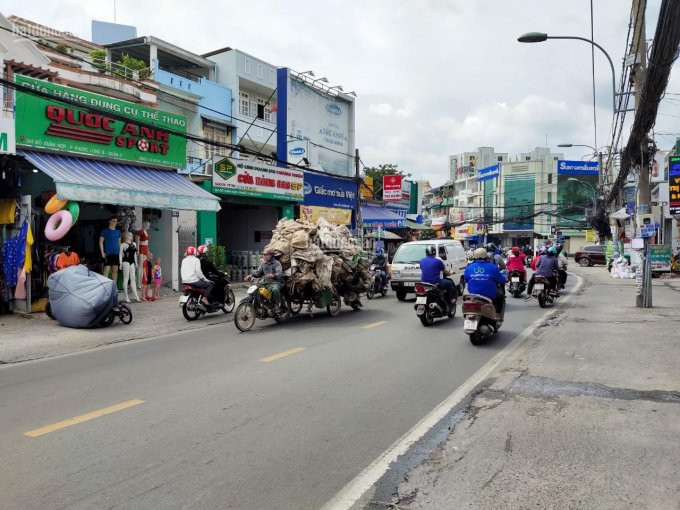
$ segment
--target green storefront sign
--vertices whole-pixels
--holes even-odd
[[[667,244],[663,245],[650,245],[650,262],[652,271],[671,271],[671,246]]]
[[[103,159],[110,159],[155,166],[182,168],[186,167],[186,138],[169,132],[186,133],[187,117],[112,98],[19,75],[15,79],[18,85],[54,96],[55,100],[42,97],[18,89],[16,93],[16,141],[19,146],[91,156]],[[58,101],[63,98],[84,105],[80,108]]]

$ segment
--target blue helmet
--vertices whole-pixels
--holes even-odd
[[[383,256],[384,253],[382,249],[381,248],[377,248],[375,252],[375,256]]]

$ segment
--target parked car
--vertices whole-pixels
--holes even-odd
[[[574,260],[582,266],[584,267],[596,264],[606,264],[605,250],[605,246],[601,245],[593,245],[591,246],[585,246],[574,254]]]
[[[401,245],[393,258],[391,266],[391,288],[395,291],[398,301],[404,301],[409,293],[415,293],[415,285],[421,281],[420,260],[425,257],[425,248],[429,245],[436,245],[438,257],[442,259],[447,269],[455,274],[450,278],[463,289],[463,274],[467,265],[466,253],[461,242],[457,240],[445,239],[432,239],[434,240],[408,242]]]

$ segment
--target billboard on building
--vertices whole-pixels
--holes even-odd
[[[186,139],[182,136],[187,130],[187,117],[108,97],[20,75],[16,75],[16,83],[20,86],[16,92],[16,141],[19,146],[63,152],[155,166],[182,168],[186,167]],[[28,89],[40,91],[55,98],[47,98],[30,93]],[[80,103],[83,107],[72,106],[73,102]],[[67,99],[69,103],[60,102],[61,98]]]
[[[680,215],[680,157],[674,156],[669,159],[669,211],[671,215]]]
[[[354,104],[350,96],[329,94],[291,75],[289,69],[282,68],[278,70],[277,91],[277,155],[279,159],[297,164],[303,157],[307,158],[310,168],[337,175],[350,176],[354,174]]]
[[[10,116],[1,115],[0,118],[0,154],[16,154],[15,131],[15,124],[14,119]]]
[[[349,179],[344,179],[322,175],[317,173],[309,172],[304,172],[304,204],[310,206],[318,206],[330,208],[355,209],[357,204],[357,186],[355,182]]]
[[[402,176],[397,174],[387,175],[383,176],[383,200],[386,202],[401,202],[402,198]]]
[[[304,179],[303,172],[296,169],[290,169],[267,165],[253,161],[224,158],[214,165],[213,174],[212,193],[219,195],[225,195],[242,196],[298,202],[304,198]]]
[[[374,182],[373,177],[369,176],[364,176],[363,181],[360,187],[360,195],[361,199],[369,200],[374,198],[373,184]]]
[[[650,172],[650,183],[660,183],[666,181],[667,168],[666,167],[666,158],[668,154],[668,151],[661,151],[657,150],[652,161],[652,166]]]
[[[557,210],[559,218],[560,229],[573,229],[578,230],[586,227],[586,209],[593,209],[593,199],[598,195],[599,164],[595,161],[578,161],[558,160],[557,165]]]

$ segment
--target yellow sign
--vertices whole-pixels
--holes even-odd
[[[363,178],[363,182],[360,188],[360,195],[361,199],[374,199],[373,192],[373,177],[366,176]]]
[[[585,235],[585,241],[590,243],[591,242],[595,242],[595,231],[593,230],[586,230]]]
[[[322,217],[330,223],[340,225],[351,225],[352,217],[352,210],[348,209],[331,208],[318,206],[308,206],[300,205],[300,219],[314,223],[320,218]]]

